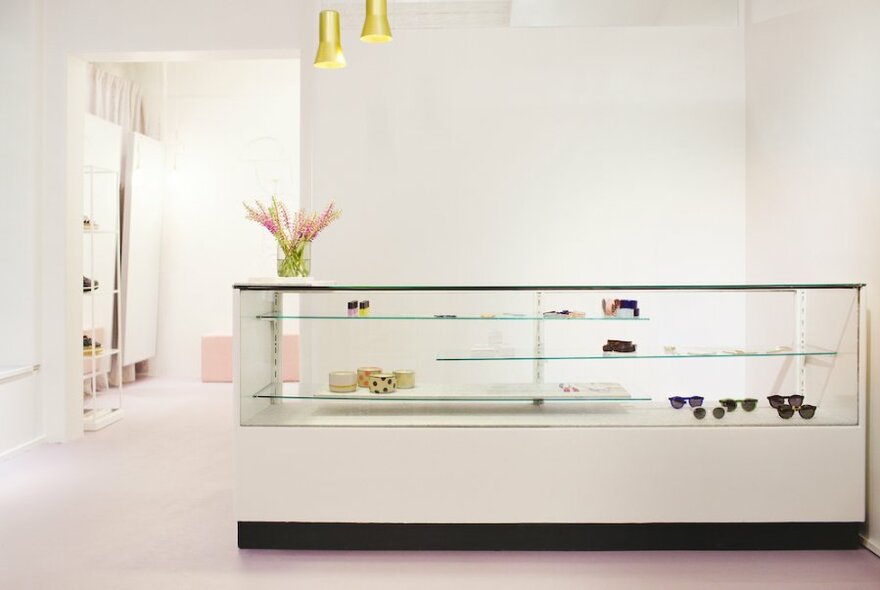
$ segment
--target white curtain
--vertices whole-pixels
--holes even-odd
[[[142,93],[140,88],[135,82],[125,79],[102,70],[90,64],[89,69],[90,86],[89,109],[92,114],[119,125],[125,130],[146,134]]]

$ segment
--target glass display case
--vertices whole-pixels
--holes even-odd
[[[866,409],[863,284],[628,286],[355,286],[268,280],[235,286],[236,506],[240,547],[306,549],[825,549],[855,547],[865,515]],[[283,366],[298,362],[299,381],[282,382]],[[299,337],[299,350],[284,350],[293,333]]]
[[[859,340],[860,284],[818,285],[563,287],[437,287],[310,285],[240,285],[241,426],[427,426],[522,427],[663,426],[698,427],[856,425],[859,420]],[[279,367],[283,356],[282,333],[300,334],[299,383],[281,383]],[[363,376],[366,368],[390,376],[385,386],[372,391]]]

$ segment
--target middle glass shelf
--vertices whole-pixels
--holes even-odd
[[[509,351],[496,353],[481,350],[478,354],[471,351],[458,351],[444,352],[437,355],[435,361],[538,361],[561,360],[603,360],[636,359],[738,358],[835,356],[838,352],[813,347],[809,347],[802,351],[795,351],[785,346],[766,349],[702,348],[679,348],[668,352],[664,349],[648,349],[633,353],[598,352],[594,353],[570,352],[548,353],[537,355],[532,351]]]

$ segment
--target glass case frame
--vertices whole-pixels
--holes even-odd
[[[339,427],[783,427],[851,426],[860,424],[863,391],[861,325],[863,284],[548,286],[368,286],[321,284],[287,284],[283,280],[237,284],[236,379],[240,426]],[[382,394],[363,389],[343,394],[327,390],[327,373],[377,363],[389,370],[416,367],[417,388]],[[282,382],[283,334],[292,330],[300,335],[300,383]],[[768,402],[769,395],[804,395],[804,405],[817,405],[813,418],[784,418]],[[639,316],[604,315],[601,299],[639,300]],[[635,352],[604,352],[596,342],[622,333],[637,344]],[[703,396],[706,414],[700,419],[689,405],[673,409],[669,397]],[[719,400],[756,398],[754,411],[725,407]],[[348,315],[346,301],[371,301],[370,312]],[[489,335],[484,347],[473,343],[479,334]]]

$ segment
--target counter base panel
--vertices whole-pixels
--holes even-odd
[[[629,523],[625,524],[503,523],[459,523],[455,524],[377,523],[242,522],[238,522],[238,547],[244,549],[330,550],[469,550],[560,551],[628,550],[831,550],[856,549],[861,546],[859,534],[862,523],[839,522],[757,523]]]

